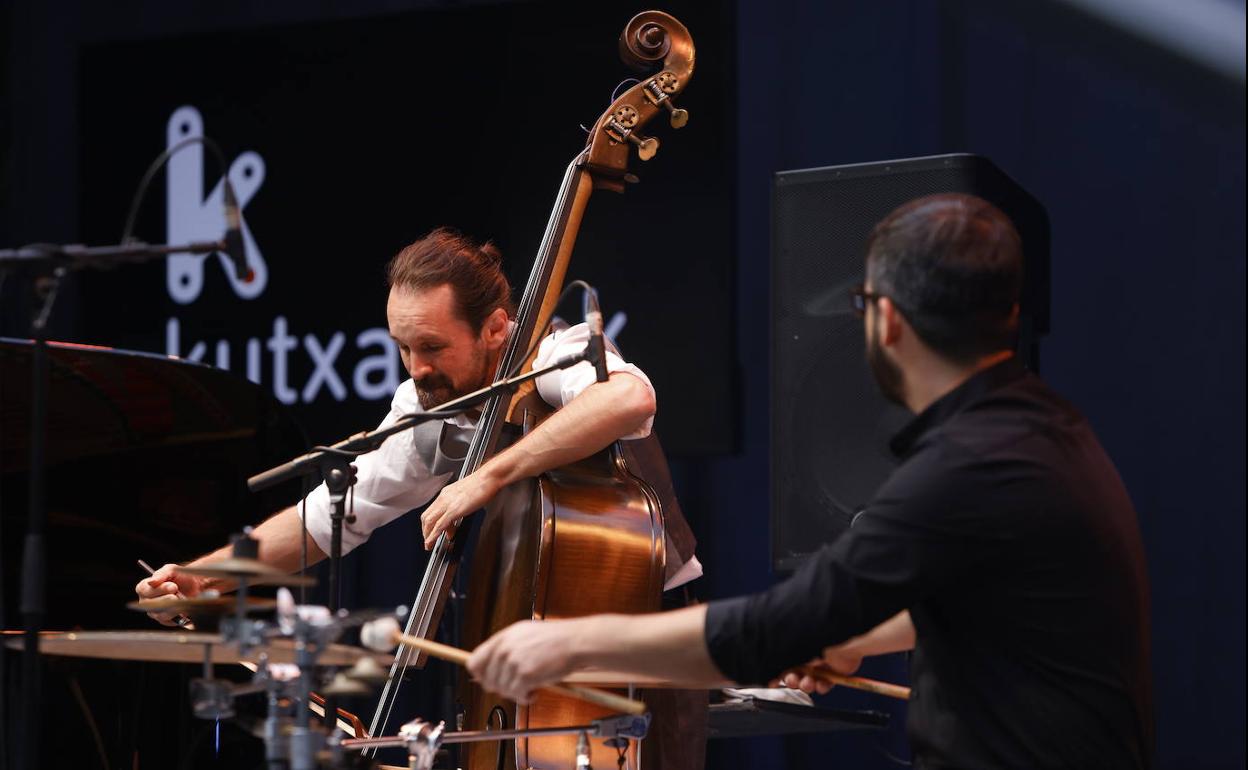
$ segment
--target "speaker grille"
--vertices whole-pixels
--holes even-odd
[[[993,202],[1013,218],[1022,235],[1027,262],[1020,347],[1028,361],[1035,362],[1035,329],[1047,329],[1048,222],[1038,203],[988,161],[974,155],[951,155],[779,173],[774,180],[772,204],[771,409],[772,558],[775,569],[787,571],[820,546],[842,533],[894,467],[887,441],[911,416],[882,398],[866,365],[862,323],[851,311],[849,289],[862,282],[866,240],[875,224],[896,207],[919,196],[948,191],[975,193]]]

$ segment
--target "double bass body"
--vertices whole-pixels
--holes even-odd
[[[510,487],[495,499],[482,521],[474,554],[465,611],[464,644],[472,648],[493,632],[519,620],[573,617],[604,611],[638,613],[657,610],[664,575],[665,557],[662,514],[653,490],[628,469],[614,446],[582,461]],[[486,693],[466,680],[460,694],[465,706],[465,729],[512,727],[523,729],[587,724],[608,712],[583,701],[540,693],[525,707]],[[506,756],[504,767],[560,768],[573,766],[576,736],[552,736],[511,742],[470,744],[465,768],[491,770],[497,767],[500,748]],[[594,740],[594,753],[600,757],[613,750]]]

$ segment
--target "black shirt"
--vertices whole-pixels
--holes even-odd
[[[788,580],[761,594],[711,603],[704,630],[711,657],[723,673],[738,682],[761,683],[909,607],[917,634],[907,728],[919,767],[1149,767],[1153,737],[1146,568],[1135,512],[1118,475],[1083,416],[1011,359],[978,373],[925,410],[892,440],[901,462],[851,529],[808,561]]]

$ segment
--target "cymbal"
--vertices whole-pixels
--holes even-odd
[[[374,657],[365,657],[356,662],[352,667],[344,672],[347,677],[368,684],[379,684],[385,682],[389,676],[386,668],[378,664]]]
[[[289,639],[276,639],[251,650],[241,657],[233,643],[226,643],[220,634],[176,631],[83,631],[78,632],[47,632],[40,635],[40,651],[47,655],[156,662],[187,663],[203,663],[207,649],[213,663],[225,664],[258,661],[262,653],[267,653],[269,663],[295,663],[295,643]],[[317,660],[318,665],[350,666],[363,657],[372,657],[385,666],[390,664],[392,656],[342,644],[334,644],[327,647]],[[4,642],[10,649],[22,649],[24,639],[15,635]]]
[[[339,672],[333,678],[328,686],[321,690],[321,694],[325,696],[364,696],[372,693],[374,689],[362,681],[351,678],[343,672]]]
[[[288,574],[279,569],[258,560],[235,557],[230,557],[198,567],[179,567],[178,571],[186,574],[235,580],[246,579],[250,585],[313,586],[316,582],[314,577]]]
[[[128,609],[145,612],[184,612],[190,614],[228,614],[236,611],[238,599],[230,596],[181,598],[172,595],[139,600],[126,604]],[[246,597],[246,611],[262,611],[275,609],[277,600],[257,597]]]

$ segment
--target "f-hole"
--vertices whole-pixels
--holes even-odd
[[[508,729],[507,718],[507,712],[500,706],[494,706],[491,710],[489,716],[489,723],[486,727],[487,730],[503,730]],[[500,740],[498,743],[498,750],[496,766],[497,770],[504,770],[505,756],[505,742]],[[497,721],[497,726],[493,725]]]

